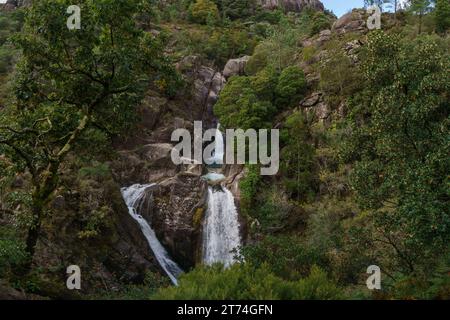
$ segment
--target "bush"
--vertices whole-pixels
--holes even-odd
[[[284,300],[317,299],[336,299],[341,298],[341,291],[334,283],[329,280],[324,272],[317,267],[313,267],[308,277],[295,281],[286,281],[272,274],[266,265],[255,267],[246,263],[244,264],[236,264],[225,270],[221,265],[217,265],[210,267],[201,266],[186,274],[184,274],[179,278],[179,287],[172,287],[160,290],[152,299],[167,300],[270,300],[282,299]]]
[[[325,14],[321,12],[316,12],[313,17],[312,20],[311,29],[310,34],[311,36],[316,34],[323,30],[332,28],[331,27],[331,22],[329,17]]]
[[[192,20],[193,21],[200,24],[205,24],[216,21],[219,17],[219,14],[217,6],[215,3],[209,0],[196,0],[189,8],[190,15]]]
[[[258,6],[255,0],[215,0],[222,14],[231,20],[247,18],[253,16],[257,10]]]
[[[6,278],[10,275],[14,268],[21,265],[27,261],[27,255],[25,251],[25,246],[23,242],[17,236],[14,231],[6,227],[0,227],[0,278]]]
[[[299,67],[295,66],[291,66],[284,69],[281,73],[276,90],[278,97],[277,105],[282,108],[293,106],[294,104],[299,103],[301,98],[305,91],[307,85],[304,73]]]
[[[328,260],[325,254],[320,249],[310,245],[297,236],[283,235],[275,236],[271,235],[266,237],[261,241],[256,244],[246,246],[241,250],[246,262],[256,265],[260,265],[264,264],[277,276],[285,280],[294,281],[298,280],[309,275],[315,265],[325,268],[328,267]]]

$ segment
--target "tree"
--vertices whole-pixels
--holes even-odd
[[[436,25],[436,30],[441,33],[443,33],[447,31],[450,27],[450,2],[446,0],[436,0],[435,10],[434,13],[434,17]]]
[[[422,36],[412,41],[382,32],[376,32],[368,36],[367,53],[363,68],[367,88],[353,98],[350,118],[351,126],[350,136],[346,144],[344,158],[352,160],[354,167],[350,180],[362,207],[376,213],[374,216],[376,227],[383,231],[385,238],[377,240],[389,244],[397,253],[400,263],[407,272],[414,272],[417,259],[426,262],[425,257],[444,252],[449,243],[450,215],[448,203],[448,173],[450,169],[448,132],[450,79],[447,75],[449,65],[448,54],[440,42],[440,37]],[[416,253],[412,257],[405,252]],[[401,239],[398,243],[392,239]]]
[[[158,71],[162,69],[169,70],[166,59],[161,56],[161,42],[136,27],[135,16],[141,12],[140,0],[89,0],[79,1],[82,14],[82,25],[80,30],[68,30],[66,23],[66,9],[72,3],[67,0],[43,0],[34,2],[27,15],[23,32],[15,37],[15,43],[23,53],[18,65],[15,87],[16,103],[6,108],[0,117],[0,154],[4,154],[13,163],[16,172],[26,171],[30,174],[32,187],[31,196],[30,219],[26,242],[26,250],[32,260],[46,209],[59,185],[61,171],[69,154],[86,150],[95,150],[95,137],[102,135],[114,135],[128,127],[134,115],[134,108],[140,100],[146,87],[155,76],[163,77]]]
[[[429,0],[410,0],[410,3],[409,10],[415,14],[419,16],[419,35],[422,32],[423,18],[426,13],[430,11],[431,7],[431,1]]]
[[[214,112],[219,118],[221,123],[226,128],[231,128],[235,129],[240,128],[245,130],[250,128],[257,129],[270,127],[271,118],[276,110],[270,101],[260,99],[252,86],[251,77],[232,77],[225,87],[222,91],[218,101],[214,107]]]
[[[291,66],[286,68],[281,72],[276,89],[278,97],[277,105],[282,109],[286,107],[289,107],[299,102],[306,89],[307,84],[303,70],[297,66]]]
[[[232,20],[246,18],[253,16],[257,10],[258,6],[255,0],[216,0],[214,1],[217,5],[222,14],[222,17],[225,18],[226,17]]]
[[[394,13],[394,20],[397,21],[397,11],[399,8],[399,4],[400,6],[399,0],[386,0],[385,3],[389,4],[389,8],[390,7],[393,9]]]
[[[286,128],[283,133],[283,138],[286,142],[286,146],[282,149],[281,154],[282,163],[281,164],[281,170],[284,177],[283,181],[290,196],[298,201],[308,201],[313,197],[317,183],[315,173],[315,151],[314,146],[309,143],[311,139],[311,133],[306,116],[301,112],[296,112],[289,117],[285,123]]]

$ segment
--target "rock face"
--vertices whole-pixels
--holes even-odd
[[[330,106],[324,101],[322,92],[314,92],[300,102],[300,107],[305,109],[306,112],[312,114],[317,121],[323,122],[328,121],[331,114]]]
[[[364,10],[354,9],[353,11],[346,14],[337,20],[335,22],[332,27],[332,31],[337,33],[342,34],[350,32],[358,32],[363,33],[368,31],[366,22],[367,18],[367,15]]]
[[[158,184],[153,191],[154,203],[154,208],[150,218],[152,225],[159,239],[177,263],[186,270],[192,267],[198,262],[200,262],[201,234],[201,224],[205,210],[207,193],[207,182],[199,175],[185,172],[181,173]]]
[[[122,186],[128,186],[137,183],[145,184],[150,183],[157,183],[151,190],[153,199],[152,204],[143,215],[155,231],[158,238],[170,255],[183,269],[188,270],[201,260],[201,245],[202,219],[206,208],[207,188],[207,182],[200,177],[205,173],[203,165],[175,165],[171,158],[171,151],[175,143],[171,141],[171,134],[176,129],[186,129],[192,133],[194,121],[203,121],[204,130],[216,126],[213,107],[226,81],[222,73],[202,63],[201,59],[196,56],[189,56],[183,58],[177,65],[178,70],[182,73],[188,86],[174,98],[170,100],[159,96],[157,92],[149,92],[141,107],[141,120],[135,133],[130,135],[124,140],[115,142],[119,157],[111,165],[114,178]]]
[[[250,56],[243,56],[243,57],[235,59],[230,59],[226,64],[223,71],[223,76],[226,78],[237,75],[243,75],[245,72],[245,67],[250,58]]]
[[[324,11],[324,5],[318,0],[259,0],[260,5],[264,8],[272,10],[278,8],[282,9],[287,12],[300,12],[306,8],[309,8],[320,11]]]
[[[51,219],[47,220],[41,231],[41,236],[37,244],[33,262],[43,269],[41,277],[45,280],[39,285],[39,294],[61,299],[69,299],[100,289],[111,291],[116,291],[124,285],[132,283],[142,283],[148,270],[161,270],[152,254],[146,240],[139,227],[129,214],[121,196],[119,186],[111,180],[99,182],[85,179],[84,183],[91,186],[84,191],[66,191],[56,197],[52,206],[55,214],[51,214]],[[82,289],[78,292],[67,290],[65,269],[72,264],[78,265],[82,273]],[[85,219],[90,218],[107,205],[108,209],[104,211],[106,215],[98,226],[93,234],[89,234],[90,230]]]

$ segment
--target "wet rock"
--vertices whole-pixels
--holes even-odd
[[[182,173],[170,178],[158,184],[153,191],[154,207],[151,217],[151,224],[160,240],[176,262],[186,269],[193,267],[200,257],[201,247],[201,227],[199,215],[205,211],[207,192],[207,182],[200,175],[189,173]]]

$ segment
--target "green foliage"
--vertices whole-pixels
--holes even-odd
[[[247,172],[244,178],[241,180],[239,185],[241,193],[241,207],[248,210],[252,207],[253,202],[258,191],[258,188],[261,182],[260,168],[256,165],[247,165]]]
[[[287,119],[282,135],[286,145],[281,151],[281,170],[283,174],[283,181],[287,190],[290,194],[290,197],[300,201],[310,201],[313,197],[315,193],[317,180],[315,173],[315,160],[314,156],[315,150],[310,142],[311,138],[311,134],[307,118],[302,112],[296,112]]]
[[[445,0],[436,0],[435,8],[434,13],[434,17],[436,26],[436,30],[441,33],[443,33],[447,31],[450,27],[450,5],[449,1]]]
[[[450,168],[448,130],[449,121],[448,96],[450,82],[447,74],[449,66],[448,53],[439,46],[439,38],[427,36],[419,37],[413,41],[400,39],[382,32],[374,32],[369,37],[367,57],[364,64],[364,74],[367,85],[365,90],[352,101],[353,106],[350,122],[352,135],[348,139],[343,157],[355,163],[351,181],[362,207],[377,212],[375,223],[387,235],[396,235],[395,239],[387,239],[394,246],[401,244],[406,247],[398,252],[400,262],[405,270],[414,271],[419,263],[429,263],[429,257],[440,253],[449,243],[450,219],[448,201],[448,173]],[[413,253],[421,252],[420,256]]]
[[[81,178],[92,177],[94,178],[99,177],[99,178],[108,176],[110,172],[110,171],[109,167],[107,163],[97,163],[99,164],[89,167],[84,167],[79,170],[79,174]]]
[[[227,128],[240,128],[245,129],[252,128],[256,129],[269,127],[274,115],[278,110],[282,110],[295,104],[300,100],[306,88],[306,80],[303,72],[298,66],[291,66],[282,70],[280,75],[275,68],[268,66],[251,76],[232,77],[224,88],[214,109],[222,124]]]
[[[314,35],[319,33],[320,31],[331,28],[331,20],[329,16],[322,12],[317,11],[314,15],[313,14],[312,20],[310,35]]]
[[[239,19],[243,19],[251,17],[255,14],[258,8],[257,4],[255,0],[215,0],[216,3],[221,13],[222,17],[226,17],[232,20]]]
[[[219,15],[218,9],[216,5],[213,1],[207,0],[196,0],[189,8],[190,15],[192,20],[197,23],[204,24],[208,23],[213,22],[218,19]]]
[[[278,97],[277,105],[282,106],[290,107],[298,104],[306,90],[307,85],[304,73],[299,67],[295,66],[291,66],[286,68],[281,72],[276,89]]]
[[[59,184],[61,169],[68,155],[75,150],[81,153],[90,154],[90,140],[105,142],[105,135],[114,136],[129,128],[135,119],[135,109],[150,83],[170,83],[175,75],[162,49],[164,45],[160,39],[139,29],[135,21],[142,13],[141,0],[86,0],[78,3],[84,15],[81,30],[68,30],[66,23],[66,11],[71,1],[42,0],[33,4],[27,12],[23,32],[14,36],[14,43],[22,52],[21,59],[17,66],[14,91],[16,103],[5,109],[0,116],[0,151],[14,164],[16,172],[28,171],[33,185],[32,204],[29,209],[33,214],[27,238],[27,250],[32,257],[45,210]]]
[[[223,68],[229,59],[238,56],[251,54],[257,42],[256,38],[251,36],[249,32],[242,25],[234,24],[228,27],[221,27],[217,26],[213,27],[202,27],[183,31],[175,35],[176,48],[177,52],[180,56],[197,55],[211,61],[219,68]]]
[[[9,277],[16,267],[22,264],[27,259],[27,255],[25,251],[25,246],[23,242],[20,238],[16,233],[14,229],[9,227],[0,227],[0,278],[5,278]]]
[[[210,267],[198,267],[192,271],[179,277],[179,287],[172,287],[160,290],[152,299],[173,300],[224,300],[235,299],[249,300],[268,299],[272,300],[277,299],[294,300],[307,299],[311,300],[318,299],[338,299],[342,297],[341,291],[334,283],[327,279],[326,274],[317,267],[313,267],[310,274],[305,278],[295,281],[286,281],[272,274],[265,264],[256,268],[246,262],[245,264],[236,264],[225,270],[222,266],[218,265]]]
[[[11,72],[16,59],[19,53],[10,42],[9,39],[17,32],[21,29],[23,22],[23,14],[22,10],[16,10],[12,12],[6,12],[0,11],[0,84],[1,82],[0,91],[0,107],[6,103],[6,99],[10,94],[9,75]]]
[[[118,300],[147,300],[151,298],[156,292],[162,288],[169,287],[170,281],[167,277],[160,274],[148,271],[145,276],[144,282],[138,285],[136,284],[132,284],[124,286],[119,292],[113,292],[109,291],[105,292],[101,292],[94,294],[91,298],[95,299]]]
[[[214,112],[220,119],[221,124],[226,128],[237,128],[246,129],[253,128],[255,129],[269,127],[271,118],[275,111],[275,107],[268,100],[260,100],[252,85],[252,81],[251,77],[232,77],[223,90],[216,105],[214,107]]]
[[[423,23],[423,16],[431,10],[431,1],[429,0],[410,0],[410,4],[408,8],[408,10],[419,17],[419,31],[418,29],[419,35],[422,31]]]
[[[362,85],[361,72],[358,67],[344,51],[343,51],[341,42],[338,41],[327,44],[328,54],[326,59],[320,63],[319,69],[320,75],[320,87],[326,94],[326,98],[332,106],[338,106],[341,101],[346,99],[361,89]]]
[[[277,276],[283,279],[291,281],[295,281],[308,276],[313,268],[317,265],[321,267],[328,267],[328,260],[323,251],[318,248],[310,246],[297,236],[293,235],[280,235],[278,236],[270,236],[266,237],[261,241],[256,244],[245,246],[242,251],[245,261],[254,265],[265,265]]]

